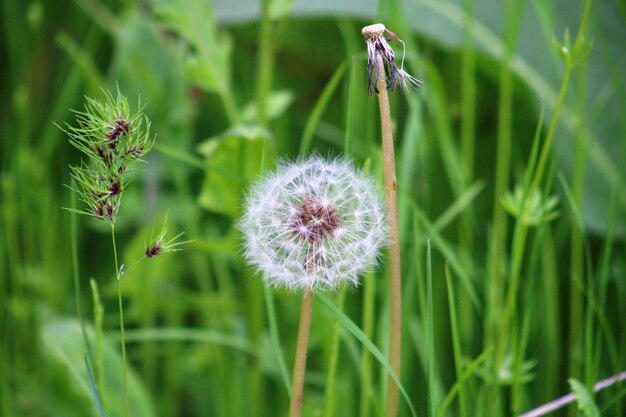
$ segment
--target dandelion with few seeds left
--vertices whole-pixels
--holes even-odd
[[[246,200],[244,214],[238,225],[244,236],[245,258],[262,273],[265,280],[269,285],[304,291],[296,356],[293,373],[293,385],[289,416],[299,416],[301,411],[307,347],[311,316],[313,290],[333,290],[343,283],[357,286],[359,275],[376,265],[380,249],[386,242],[384,205],[373,180],[355,169],[350,162],[344,159],[327,159],[316,156],[289,164],[283,164],[272,174],[255,185]]]
[[[378,98],[381,120],[381,126],[384,166],[385,186],[388,205],[389,241],[389,287],[390,307],[389,346],[388,355],[391,367],[399,379],[401,366],[402,301],[401,278],[401,252],[399,234],[395,156],[391,115],[387,90],[393,91],[398,84],[405,93],[411,87],[416,88],[422,83],[403,69],[405,52],[404,50],[400,67],[397,66],[393,49],[389,45],[388,40],[396,40],[402,43],[404,49],[405,45],[397,35],[389,30],[381,23],[365,26],[361,31],[365,39],[368,55],[368,94],[375,92]],[[399,390],[389,375],[387,386],[386,417],[395,417],[397,413]]]
[[[421,81],[414,77],[404,70],[405,44],[396,34],[385,27],[385,25],[379,24],[370,25],[363,28],[362,33],[366,40],[366,44],[368,53],[368,95],[374,93],[379,94],[378,83],[380,75],[384,74],[386,84],[386,88],[393,91],[399,85],[402,91],[406,92],[411,88],[416,88],[421,85]],[[402,44],[403,48],[403,53],[400,67],[397,66],[394,51],[389,44],[385,34],[389,36],[389,40],[396,40]],[[378,64],[379,59],[382,65]]]

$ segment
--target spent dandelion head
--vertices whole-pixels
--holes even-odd
[[[376,264],[379,251],[386,238],[383,203],[373,180],[353,168],[352,164],[344,159],[327,159],[315,156],[289,164],[282,164],[274,173],[262,180],[253,187],[245,202],[245,212],[238,225],[244,236],[244,257],[262,273],[266,283],[295,290],[334,289],[342,282],[358,285],[358,276]]]
[[[398,84],[404,93],[410,88],[416,88],[421,85],[421,81],[407,73],[403,68],[406,49],[405,43],[394,33],[387,29],[384,25],[380,23],[366,26],[362,30],[362,34],[365,39],[368,52],[368,93],[370,96],[374,92],[378,95],[377,83],[380,75],[378,70],[377,59],[381,59],[383,64],[388,89],[393,91]],[[390,40],[397,40],[403,45],[403,53],[400,67],[397,66],[394,52],[389,43]],[[389,40],[385,36],[385,34],[389,36]]]
[[[149,136],[150,122],[139,110],[132,114],[126,98],[118,91],[116,98],[107,91],[104,102],[91,98],[86,98],[85,111],[76,111],[77,126],[67,126],[63,130],[68,134],[70,143],[84,154],[80,164],[69,167],[73,182],[72,188],[87,206],[87,210],[77,211],[110,222],[114,222],[121,203],[121,199],[127,180],[131,161],[139,161],[152,147],[154,139]]]

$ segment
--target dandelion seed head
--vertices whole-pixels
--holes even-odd
[[[327,159],[316,156],[289,164],[282,164],[275,172],[253,186],[246,200],[244,214],[237,225],[244,235],[244,255],[247,261],[261,273],[267,284],[292,289],[335,289],[342,281],[357,285],[359,275],[376,265],[380,248],[384,245],[386,236],[384,217],[384,205],[373,180],[353,168],[352,164],[344,159]]]

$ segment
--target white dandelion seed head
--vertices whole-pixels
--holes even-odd
[[[314,156],[296,162],[279,166],[277,170],[253,186],[245,202],[244,214],[237,225],[244,235],[244,258],[262,274],[265,281],[269,284],[294,290],[303,289],[335,289],[343,281],[357,286],[359,275],[376,265],[380,249],[386,243],[386,231],[383,201],[373,180],[354,168],[350,162],[344,159],[326,159],[319,156]]]

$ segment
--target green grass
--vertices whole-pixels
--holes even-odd
[[[59,7],[55,2],[6,0],[1,6],[0,157],[0,416],[121,416],[125,412],[115,259],[108,225],[61,209],[80,204],[64,185],[70,183],[69,166],[80,159],[57,124],[74,123],[70,109],[82,110],[85,96],[102,98],[100,88],[119,89],[131,99],[140,95],[157,137],[153,152],[128,187],[115,231],[116,254],[126,273],[121,278],[131,416],[274,416],[287,414],[301,295],[268,289],[242,260],[239,233],[234,229],[248,185],[280,160],[313,151],[326,155],[350,155],[382,184],[383,166],[376,98],[367,96],[366,49],[359,29],[381,20],[407,43],[406,69],[425,83],[417,92],[390,94],[396,152],[403,281],[403,335],[400,416],[514,416],[575,390],[582,412],[573,404],[552,415],[623,415],[626,411],[625,382],[591,396],[594,382],[626,370],[626,244],[626,120],[622,115],[626,104],[626,10],[621,2],[575,2],[564,10],[562,1],[507,1],[497,7],[485,0],[445,1],[381,2],[378,8],[366,1],[346,15],[332,6],[317,18],[276,0],[263,2],[264,17],[254,20],[215,22],[224,13],[225,1],[159,0],[152,9],[137,1],[78,0]],[[314,305],[302,415],[375,417],[384,414],[389,303],[386,252],[378,269],[364,276],[360,288],[318,295]],[[173,236],[185,230],[183,251],[140,262],[154,219],[169,210],[168,227]],[[582,24],[587,36],[577,37]]]

